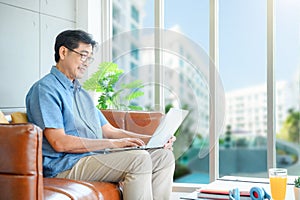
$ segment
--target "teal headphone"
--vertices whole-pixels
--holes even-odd
[[[270,200],[271,198],[271,196],[263,189],[265,188],[259,187],[252,187],[250,191],[250,194],[251,200],[262,200],[266,199]],[[238,188],[236,188],[234,189],[229,191],[229,199],[232,200],[240,200],[240,193]]]
[[[250,191],[250,194],[251,200],[261,200],[268,199],[270,200],[271,198],[271,196],[263,189],[265,188],[259,187],[252,187]]]

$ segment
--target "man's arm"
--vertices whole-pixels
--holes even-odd
[[[106,139],[91,139],[78,137],[65,134],[64,129],[46,128],[44,131],[44,135],[54,150],[58,152],[75,153],[81,153],[100,150],[107,148],[132,147],[130,146],[141,146],[145,144],[139,139],[135,138]]]
[[[128,131],[121,129],[116,128],[110,124],[108,123],[103,126],[102,127],[102,132],[104,137],[107,138],[115,138],[113,139],[122,138],[140,138],[146,145],[152,136],[150,135],[139,134]],[[173,149],[172,147],[175,140],[176,140],[176,136],[172,136],[165,145],[164,148],[167,149]]]
[[[138,138],[147,143],[152,136],[150,135],[139,134],[137,133],[132,132],[122,129],[116,128],[109,123],[106,124],[102,126],[102,131],[104,138],[116,139],[125,138]]]

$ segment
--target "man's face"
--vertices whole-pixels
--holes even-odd
[[[83,77],[86,70],[89,65],[91,60],[93,59],[92,56],[93,52],[91,51],[93,50],[91,44],[79,43],[79,46],[75,49],[70,49],[64,46],[63,45],[60,49],[60,58],[61,58],[57,66],[59,70],[63,72],[70,80],[79,79]]]

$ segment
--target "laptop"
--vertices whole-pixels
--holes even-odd
[[[171,108],[167,114],[163,117],[159,125],[155,131],[147,144],[148,145],[143,146],[133,147],[113,148],[109,148],[102,150],[97,151],[95,152],[102,153],[108,153],[124,151],[133,150],[139,150],[158,149],[163,148],[169,139],[173,136],[188,114],[189,111],[175,108]]]

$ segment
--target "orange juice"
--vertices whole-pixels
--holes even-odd
[[[272,199],[277,200],[283,200],[285,199],[286,191],[287,177],[283,177],[277,176],[278,177],[273,176],[275,177],[270,177],[270,185],[271,189]]]

